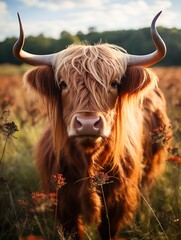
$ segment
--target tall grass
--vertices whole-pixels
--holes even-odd
[[[51,210],[56,206],[56,196],[40,194],[39,179],[34,160],[34,148],[46,124],[45,115],[38,102],[32,100],[26,91],[22,86],[22,73],[27,70],[27,65],[20,68],[13,66],[5,65],[0,67],[0,165],[1,169],[0,176],[0,240],[23,239],[23,236],[31,234],[36,235],[40,235],[49,240],[58,239],[73,240],[73,233],[69,233],[66,237],[61,226],[55,227],[56,220]],[[155,68],[154,71],[160,76],[160,86],[164,92],[168,102],[168,112],[172,122],[174,134],[173,148],[170,152],[170,161],[168,161],[165,172],[151,192],[145,196],[141,196],[141,204],[135,216],[135,220],[133,224],[122,229],[120,235],[123,239],[138,240],[142,239],[147,240],[177,240],[181,239],[181,200],[180,192],[181,185],[180,164],[177,162],[180,160],[181,138],[181,68]],[[88,239],[97,240],[99,239],[96,232],[91,226],[87,226],[86,234]],[[4,130],[4,124],[13,122],[19,131],[15,131],[8,135]]]

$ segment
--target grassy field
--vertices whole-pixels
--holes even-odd
[[[46,196],[36,194],[40,191],[39,184],[39,177],[34,163],[33,150],[43,130],[46,123],[46,119],[45,114],[37,101],[24,88],[22,82],[22,75],[29,67],[25,65],[19,67],[7,65],[1,65],[0,68],[0,240],[26,239],[23,237],[29,235],[44,236],[36,239],[58,239],[65,239],[72,240],[73,236],[62,237],[62,231],[61,227],[53,232],[55,220],[52,214],[52,209],[55,202],[54,196]],[[137,240],[177,240],[181,239],[181,197],[180,199],[181,181],[180,161],[181,141],[181,68],[169,67],[171,68],[155,68],[153,69],[160,78],[159,86],[163,91],[167,100],[168,109],[168,113],[170,117],[174,134],[173,147],[170,153],[165,172],[151,192],[147,196],[143,196],[133,224],[123,229],[120,235],[122,239]],[[87,228],[87,240],[98,240],[96,233],[91,229]],[[32,236],[31,240],[35,239]]]

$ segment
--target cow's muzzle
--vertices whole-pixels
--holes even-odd
[[[101,114],[93,113],[89,112],[91,113],[78,113],[73,116],[71,120],[70,126],[68,129],[68,134],[70,138],[70,136],[85,137],[95,137],[95,138],[107,135],[107,129],[105,129],[105,122],[104,118]]]
[[[78,116],[74,118],[74,123],[76,130],[77,134],[80,135],[86,135],[90,136],[95,135],[99,135],[102,129],[103,123],[102,125],[102,120],[100,116],[91,116],[87,117],[83,116]]]

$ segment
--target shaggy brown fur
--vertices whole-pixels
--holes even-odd
[[[127,67],[124,55],[119,49],[105,45],[96,47],[86,46],[74,46],[60,54],[60,58],[55,59],[55,69],[48,67],[39,67],[27,73],[26,82],[39,93],[48,111],[50,123],[41,140],[37,149],[37,164],[45,191],[50,191],[49,179],[53,173],[61,173],[68,183],[59,190],[58,207],[58,217],[65,231],[76,233],[75,239],[84,239],[83,222],[97,225],[102,240],[114,239],[118,230],[123,226],[131,221],[139,200],[139,192],[144,187],[151,185],[161,172],[165,161],[165,150],[162,142],[153,142],[151,135],[155,130],[169,127],[169,121],[167,117],[164,97],[157,87],[157,78],[150,70],[139,67]],[[111,130],[109,136],[101,136],[99,141],[94,142],[90,139],[80,142],[79,136],[69,136],[69,128],[71,128],[71,120],[76,112],[99,112]],[[93,181],[100,172],[106,173],[110,176],[109,183],[102,185],[108,212],[109,222],[106,215],[104,200],[100,186]],[[116,89],[109,87],[113,79],[118,82]],[[62,87],[62,81],[66,86]]]

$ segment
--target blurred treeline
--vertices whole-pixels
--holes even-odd
[[[156,50],[152,41],[149,28],[145,28],[137,30],[123,30],[113,31],[97,32],[95,28],[91,28],[87,34],[80,32],[74,35],[66,31],[61,32],[59,39],[55,39],[46,37],[42,34],[35,36],[30,36],[26,38],[24,49],[29,52],[37,54],[47,54],[57,52],[65,48],[69,45],[75,43],[79,43],[83,41],[89,42],[90,44],[102,42],[103,43],[105,42],[118,45],[126,49],[128,53],[133,54],[146,54]],[[158,27],[158,31],[164,40],[167,46],[167,54],[163,61],[157,65],[164,66],[177,66],[181,65],[181,29],[177,29],[175,28],[171,29],[160,27]],[[12,48],[17,39],[15,38],[8,38],[0,43],[0,63],[5,63],[20,64],[22,63],[15,58],[12,53]]]

